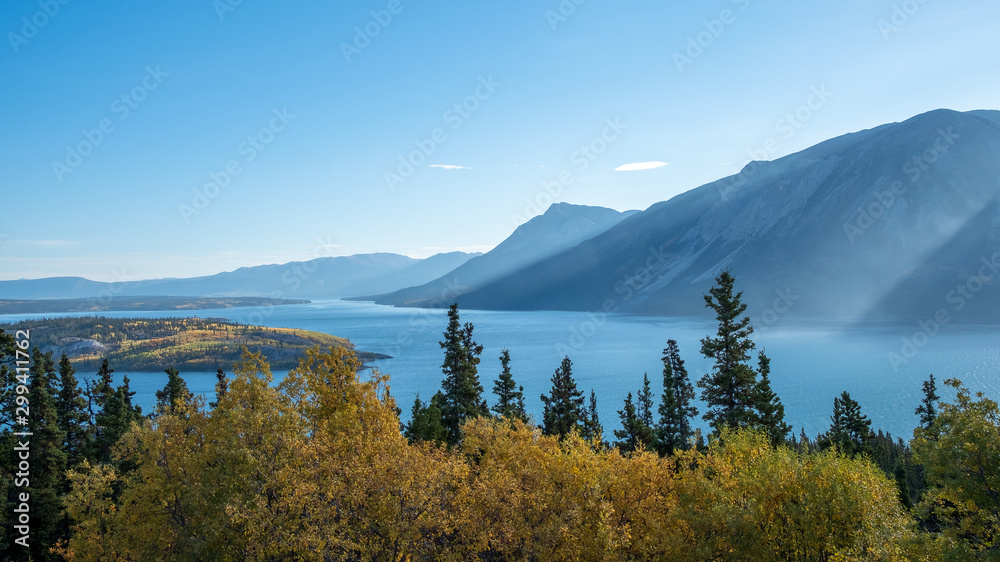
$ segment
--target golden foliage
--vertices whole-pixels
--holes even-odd
[[[66,506],[78,526],[64,554],[74,560],[156,559],[189,560],[410,560],[414,559],[561,560],[656,559],[685,560],[904,560],[911,540],[910,521],[899,506],[894,486],[871,464],[830,453],[802,456],[785,448],[771,448],[765,436],[751,432],[727,433],[705,453],[685,452],[665,459],[643,450],[627,456],[572,435],[560,441],[518,420],[474,419],[465,424],[462,444],[451,450],[424,443],[410,444],[403,438],[385,375],[375,372],[361,380],[356,357],[339,347],[326,353],[311,351],[277,387],[261,354],[245,354],[235,377],[213,411],[192,403],[134,429],[118,446],[119,459],[133,462],[136,470],[120,474],[107,466],[87,467],[72,476],[73,489]]]

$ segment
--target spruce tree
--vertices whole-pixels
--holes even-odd
[[[644,373],[643,384],[637,395],[637,414],[639,421],[649,428],[653,427],[653,401],[650,381],[648,377],[648,373]]]
[[[523,387],[516,384],[513,378],[510,368],[510,355],[508,349],[503,349],[500,356],[502,370],[498,378],[494,383],[493,391],[499,399],[492,409],[498,416],[510,419],[516,419],[527,421],[523,395]]]
[[[141,408],[133,405],[131,399],[134,392],[130,391],[128,377],[124,376],[123,384],[111,390],[102,401],[102,406],[95,416],[96,433],[89,457],[94,462],[106,464],[118,464],[113,461],[113,448],[122,436],[131,429],[132,424],[141,421]],[[175,381],[173,385],[168,382],[167,388],[173,387],[172,391],[190,401],[193,395],[187,390],[186,385],[173,369],[167,369],[173,371],[180,384]],[[161,415],[169,412],[173,405],[163,395],[164,391],[156,391],[158,402],[165,401],[157,406],[157,412]],[[119,469],[124,468],[120,464]]]
[[[820,439],[820,446],[825,449],[835,445],[843,454],[852,456],[870,451],[870,445],[875,436],[871,429],[871,421],[861,413],[861,409],[859,403],[851,398],[848,392],[844,391],[840,397],[835,398],[830,430]]]
[[[770,438],[772,445],[776,446],[785,441],[788,434],[793,428],[784,421],[784,407],[779,398],[773,391],[770,385],[769,375],[770,369],[770,360],[762,349],[758,356],[760,378],[755,388],[755,399],[754,425],[766,433]]]
[[[75,370],[66,354],[62,354],[59,364],[60,386],[57,397],[56,403],[59,427],[65,437],[64,447],[67,457],[67,467],[73,468],[86,457],[89,417],[86,408],[86,403],[75,376]]]
[[[213,409],[217,407],[218,403],[228,390],[228,385],[229,381],[223,370],[219,368],[216,373],[217,381],[215,385],[216,400],[210,403],[209,406]]]
[[[444,378],[442,385],[444,403],[442,408],[443,422],[448,431],[448,444],[456,444],[460,439],[462,424],[466,419],[488,415],[489,411],[486,403],[482,396],[484,390],[479,380],[477,368],[483,348],[473,340],[473,326],[470,322],[461,326],[457,303],[451,305],[448,314],[449,322],[444,334],[444,341],[439,342],[440,347],[445,350],[445,358],[442,367]]]
[[[667,346],[663,351],[663,396],[659,409],[660,419],[656,429],[656,449],[662,455],[671,455],[676,450],[689,448],[694,435],[692,420],[698,413],[697,408],[691,404],[695,396],[694,389],[679,351],[679,346],[675,340],[668,340]]]
[[[141,417],[141,407],[137,405],[134,405],[132,400],[136,393],[130,389],[130,380],[127,375],[123,375],[122,385],[119,386],[125,405],[129,408],[133,410],[136,416]]]
[[[551,378],[552,386],[549,396],[541,395],[541,400],[543,404],[543,433],[547,435],[556,435],[563,437],[575,430],[582,430],[581,425],[586,417],[583,404],[584,400],[582,393],[577,387],[572,372],[572,363],[568,356],[563,359]]]
[[[601,442],[603,434],[603,427],[599,419],[596,392],[592,389],[590,395],[589,404],[584,410],[584,418],[582,435],[586,440],[597,441],[596,445],[601,446]]]
[[[193,398],[193,393],[190,392],[185,382],[174,367],[169,367],[164,371],[168,376],[168,381],[163,389],[156,391],[156,415],[164,415],[172,412],[175,407],[183,403],[190,403]],[[125,406],[123,397],[120,398],[122,402],[121,407]]]
[[[619,449],[625,453],[632,452],[638,449],[640,441],[639,432],[639,422],[634,403],[632,393],[629,392],[624,403],[623,409],[618,411],[618,413],[622,426],[622,430],[614,430],[615,437],[619,440],[616,444]]]
[[[115,370],[110,368],[108,359],[104,358],[98,371],[96,379],[92,382],[87,380],[85,393],[87,401],[88,413],[92,426],[96,426],[96,418],[97,414],[103,407],[105,402],[113,392],[113,381],[112,374]]]
[[[756,345],[749,339],[753,332],[749,317],[741,316],[748,306],[742,302],[742,292],[734,293],[734,279],[729,271],[723,271],[716,279],[716,284],[704,298],[707,306],[715,312],[718,328],[716,337],[707,337],[702,340],[701,354],[716,361],[712,370],[697,382],[702,391],[701,399],[709,406],[703,418],[718,432],[725,426],[733,428],[744,428],[752,425],[756,383],[756,373],[748,364],[750,353]]]
[[[411,419],[404,429],[404,435],[410,442],[425,441],[432,441],[438,443],[444,443],[447,439],[447,431],[442,422],[442,417],[440,406],[443,400],[443,394],[438,391],[426,405],[420,399],[418,394],[411,409]]]
[[[932,373],[927,381],[922,382],[923,398],[920,405],[916,408],[915,412],[920,418],[921,427],[929,431],[937,417],[937,411],[936,404],[940,397],[936,392],[936,382]]]

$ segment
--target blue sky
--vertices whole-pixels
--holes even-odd
[[[451,250],[486,251],[553,200],[638,210],[734,172],[754,157],[778,158],[829,138],[943,107],[959,110],[1000,107],[1000,5],[991,1],[829,1],[801,3],[730,0],[691,2],[575,0],[438,3],[410,0],[265,2],[261,0],[136,1],[9,0],[0,9],[5,44],[0,49],[4,213],[0,217],[0,280],[76,274],[100,281],[209,274],[248,265],[381,251],[420,257]]]

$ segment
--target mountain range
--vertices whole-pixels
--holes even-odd
[[[727,268],[735,276],[751,315],[765,325],[781,316],[857,319],[932,319],[943,309],[949,321],[998,321],[1000,308],[996,258],[1000,247],[1000,111],[958,112],[938,109],[910,119],[838,137],[774,161],[749,163],[741,172],[684,193],[625,218],[607,230],[560,253],[466,291],[456,298],[462,307],[475,309],[611,311],[653,315],[705,315],[704,296],[720,271]],[[386,297],[375,299],[385,304],[410,305],[404,298]],[[458,270],[448,275],[462,285]]]
[[[940,324],[953,321],[996,322],[1000,316],[1000,112],[989,110],[962,112],[941,109],[902,121],[840,136],[777,160],[750,162],[738,173],[678,195],[638,212],[558,203],[519,227],[508,238],[486,254],[449,253],[418,260],[394,254],[370,254],[246,268],[207,277],[130,282],[114,289],[121,295],[246,296],[349,297],[397,306],[444,307],[456,300],[462,308],[505,310],[570,310],[657,315],[706,315],[704,296],[721,270],[731,270],[757,325],[766,326],[780,317],[835,318],[850,320],[909,319]],[[0,298],[88,297],[113,288],[77,277],[0,282]]]
[[[107,283],[96,282],[77,277],[64,277],[29,280],[0,281],[0,298],[11,299],[82,298],[133,296],[261,297],[282,298],[343,297],[373,291],[390,291],[427,282],[443,275],[480,253],[451,252],[436,255],[420,260],[397,254],[383,253],[318,258],[311,260],[240,268],[234,271],[193,278],[173,278]]]
[[[505,278],[527,267],[544,262],[606,231],[637,211],[620,212],[602,207],[555,203],[544,213],[519,226],[507,239],[487,253],[469,260],[443,277],[422,285],[407,288],[384,295],[362,297],[358,300],[372,300],[380,304],[428,307],[448,306],[455,297],[464,295]]]

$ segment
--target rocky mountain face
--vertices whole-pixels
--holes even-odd
[[[465,308],[504,309],[612,310],[642,314],[705,314],[703,295],[721,270],[732,270],[758,323],[783,315],[851,319],[928,317],[943,307],[956,319],[999,321],[1000,295],[993,256],[1000,248],[1000,217],[996,200],[1000,190],[1000,112],[936,110],[907,120],[835,138],[795,154],[770,162],[751,162],[741,172],[661,202],[570,249],[464,293],[457,301]],[[965,296],[956,288],[967,284]]]

